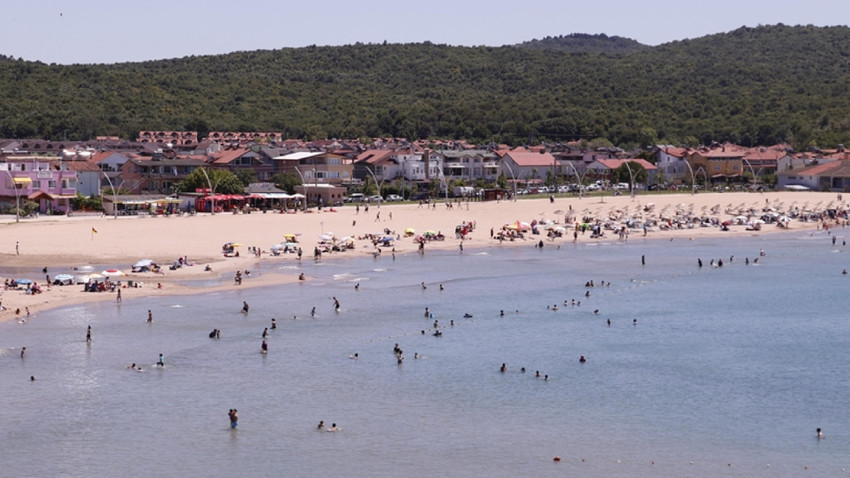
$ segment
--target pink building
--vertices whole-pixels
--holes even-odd
[[[0,201],[13,205],[17,202],[22,206],[27,201],[32,201],[38,203],[38,212],[46,213],[60,212],[66,215],[70,208],[70,199],[76,197],[75,184],[77,180],[77,172],[68,170],[60,161],[52,159],[21,158],[15,159],[10,159],[0,163]]]

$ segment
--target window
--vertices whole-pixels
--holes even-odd
[[[35,180],[32,183],[33,190],[34,189],[40,189],[41,187],[41,181]]]
[[[56,182],[55,180],[51,180],[49,181],[48,182],[48,188],[52,189],[56,188]]]

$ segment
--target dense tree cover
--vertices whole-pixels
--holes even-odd
[[[218,168],[198,168],[190,174],[178,184],[177,191],[184,192],[193,192],[199,189],[209,189],[211,186],[213,192],[217,194],[244,194],[244,187],[242,181],[234,174],[226,170]]]
[[[650,48],[634,40],[617,36],[608,36],[604,34],[598,34],[594,35],[577,33],[562,35],[555,37],[547,36],[540,40],[534,39],[528,42],[524,42],[516,46],[523,48],[546,50],[552,50],[581,53],[628,53]]]
[[[133,140],[140,130],[193,130],[205,135],[209,130],[276,131],[292,138],[312,139],[391,136],[414,138],[450,138],[514,144],[599,138],[624,147],[656,143],[689,144],[729,141],[746,145],[770,144],[785,140],[800,149],[813,145],[828,146],[850,142],[850,27],[774,26],[750,28],[621,53],[594,53],[523,47],[456,47],[433,44],[366,44],[257,51],[136,63],[66,66],[7,59],[0,61],[0,138],[90,139],[96,135],[116,135]],[[594,38],[594,49],[605,39]]]

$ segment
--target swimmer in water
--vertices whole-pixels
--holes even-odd
[[[580,363],[584,363],[586,362],[586,358],[582,355],[581,354],[579,361]]]
[[[324,422],[320,420],[320,421],[317,426],[317,430],[322,430],[324,427]]]
[[[336,423],[332,423],[331,427],[326,431],[331,432],[336,432],[341,430],[337,427]]]
[[[236,409],[230,409],[228,413],[230,424],[231,429],[236,429],[238,425],[238,414]]]
[[[276,329],[277,325],[276,323],[276,319],[274,318],[272,318],[271,321],[271,329]]]
[[[311,311],[311,317],[315,317],[316,313],[316,309],[314,306]]]
[[[160,353],[159,356],[158,363],[157,361],[157,366],[162,367],[164,367],[164,358],[162,353]]]
[[[824,437],[823,433],[821,428],[817,428],[816,431],[817,435],[816,435],[818,440],[823,439]]]
[[[358,353],[354,353],[354,354],[350,356],[350,359],[357,360],[359,358],[359,354]]]
[[[503,373],[507,371],[507,368],[505,363],[503,363],[500,368],[500,372],[502,372]]]

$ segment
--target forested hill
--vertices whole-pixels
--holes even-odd
[[[605,138],[618,145],[645,145],[657,142],[693,144],[727,140],[746,145],[789,141],[796,146],[850,144],[850,28],[791,27],[780,25],[750,28],[618,54],[577,52],[516,47],[457,47],[433,44],[362,44],[246,52],[137,63],[61,66],[4,58],[0,63],[0,137],[88,139],[97,135],[118,135],[129,139],[145,129],[275,131],[294,138],[357,137],[460,138],[511,143]]]
[[[574,33],[569,35],[564,35],[556,37],[545,37],[540,40],[536,39],[516,45],[521,48],[579,53],[628,53],[651,48],[634,40],[617,36],[608,36],[604,34],[591,35],[587,34]]]

